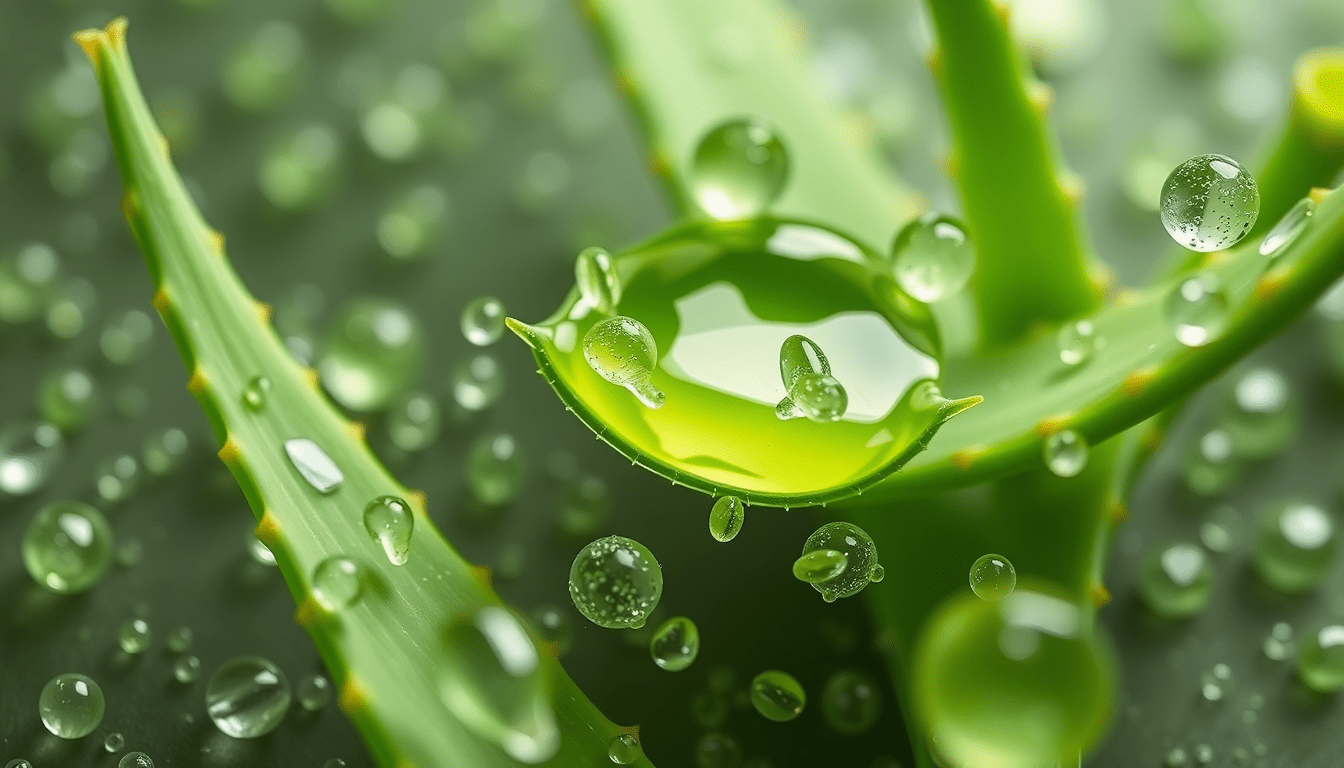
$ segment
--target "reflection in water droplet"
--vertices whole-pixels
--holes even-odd
[[[1344,624],[1331,623],[1304,634],[1299,647],[1297,661],[1298,676],[1311,689],[1324,693],[1332,693],[1344,688]]]
[[[152,633],[150,625],[144,620],[136,618],[127,620],[121,625],[118,638],[119,645],[127,654],[139,654],[148,649],[152,640]]]
[[[1234,160],[1222,155],[1208,154],[1193,157],[1174,169],[1164,184],[1161,194],[1160,214],[1163,225],[1176,242],[1194,251],[1205,252],[1220,250],[1231,246],[1243,238],[1254,224],[1259,213],[1260,199],[1258,188],[1254,178]]]
[[[100,686],[90,678],[80,674],[69,673],[59,675],[48,682],[41,691],[38,703],[38,713],[46,729],[61,739],[78,739],[91,733],[103,720],[105,701]]]
[[[404,565],[407,561],[414,528],[414,516],[411,509],[405,500],[395,496],[385,495],[373,499],[366,507],[363,514],[363,522],[366,530],[372,539],[380,545],[389,562],[395,565]]]
[[[647,407],[657,409],[663,405],[665,394],[652,384],[651,377],[659,358],[656,343],[647,327],[632,318],[618,316],[596,323],[585,335],[583,345],[585,359],[593,370],[609,382],[627,388]]]
[[[1144,558],[1139,583],[1140,594],[1150,609],[1159,616],[1175,619],[1186,618],[1199,612],[1208,604],[1212,591],[1212,567],[1203,550],[1195,544],[1179,543],[1170,546],[1154,549]]]
[[[654,633],[649,646],[653,661],[662,669],[673,672],[684,670],[694,662],[699,652],[700,642],[698,629],[692,620],[682,615],[665,620]]]
[[[360,566],[349,558],[341,556],[332,556],[323,560],[315,569],[312,578],[312,595],[315,601],[330,612],[339,611],[352,605],[359,599],[362,588],[362,575]]]
[[[598,312],[609,315],[614,313],[620,298],[620,285],[613,266],[611,254],[603,248],[594,246],[585,249],[579,253],[575,263],[576,283],[585,301]]]
[[[1204,273],[1184,280],[1173,289],[1166,303],[1167,318],[1178,342],[1189,347],[1204,346],[1220,337],[1226,328],[1230,315],[1228,299],[1219,284],[1217,277],[1211,273]]]
[[[996,554],[986,554],[977,559],[971,567],[969,578],[971,589],[979,597],[989,601],[999,600],[1012,593],[1016,585],[1017,578],[1014,566],[1007,558]]]
[[[108,568],[114,544],[112,532],[103,514],[92,506],[77,501],[57,500],[43,507],[34,516],[24,533],[22,552],[25,567],[35,581],[54,592],[68,594],[86,591],[99,581]]]
[[[810,584],[822,584],[835,578],[844,572],[848,564],[848,557],[842,552],[830,549],[820,549],[806,552],[794,561],[792,568],[795,578]]]
[[[326,494],[333,492],[340,486],[344,479],[343,473],[331,458],[314,441],[304,438],[295,438],[284,441],[285,452],[293,465],[309,485],[321,493]]]
[[[642,747],[636,735],[625,733],[612,738],[608,746],[608,756],[612,763],[619,765],[629,765],[639,760],[643,755]]]
[[[258,375],[250,379],[245,386],[242,396],[243,403],[252,411],[258,412],[264,409],[266,405],[268,394],[271,388],[271,382],[269,378],[263,375]]]
[[[1060,359],[1066,366],[1080,366],[1090,360],[1100,341],[1090,320],[1080,320],[1064,324],[1060,329],[1057,339]]]
[[[1329,514],[1317,504],[1299,501],[1288,501],[1276,505],[1262,520],[1252,559],[1256,572],[1266,584],[1282,592],[1299,593],[1314,589],[1322,583],[1334,562],[1337,545],[1335,525]]]
[[[717,541],[728,542],[735,538],[741,530],[744,523],[745,507],[743,500],[735,496],[725,496],[716,500],[711,509],[709,520],[709,526],[711,534]]]
[[[504,390],[505,381],[503,368],[495,357],[489,354],[478,354],[464,360],[455,367],[451,378],[452,394],[455,402],[465,410],[475,412],[485,410],[498,401]]]
[[[376,298],[361,298],[348,303],[335,319],[324,341],[322,353],[317,365],[323,387],[339,404],[353,411],[376,412],[385,409],[392,399],[410,386],[422,367],[424,355],[424,335],[418,321],[406,307],[391,300]]]
[[[474,299],[465,306],[461,318],[461,327],[463,335],[468,341],[477,346],[488,346],[499,340],[505,329],[506,310],[502,302],[497,298],[490,296],[484,296]]]

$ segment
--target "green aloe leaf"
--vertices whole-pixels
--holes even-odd
[[[767,218],[754,221],[694,224],[677,228],[612,260],[621,294],[614,313],[639,320],[651,331],[658,353],[650,383],[665,394],[661,407],[649,407],[629,391],[603,378],[587,363],[584,340],[590,329],[607,318],[575,289],[552,318],[534,327],[511,321],[511,327],[532,346],[543,374],[564,401],[595,433],[633,461],[681,484],[715,495],[739,495],[753,504],[776,506],[819,504],[854,495],[897,470],[926,446],[941,424],[980,401],[972,394],[956,401],[945,400],[930,385],[939,375],[937,334],[926,307],[903,294],[870,252],[834,230],[795,221]],[[838,422],[815,423],[805,418],[780,420],[775,407],[788,394],[780,372],[780,350],[785,339],[800,334],[819,344],[848,395],[848,409]]]
[[[454,551],[426,515],[425,500],[390,476],[364,445],[361,426],[348,421],[319,393],[314,375],[296,365],[266,321],[267,311],[250,296],[223,254],[223,239],[207,227],[174,169],[136,81],[125,45],[125,20],[117,20],[105,30],[78,33],[98,73],[113,145],[126,188],[123,206],[156,283],[155,303],[192,372],[189,386],[208,415],[222,444],[220,454],[242,487],[259,522],[256,535],[270,547],[299,607],[296,619],[306,627],[339,687],[338,703],[357,727],[379,765],[391,767],[458,765],[485,768],[519,765],[512,755],[553,766],[592,766],[606,763],[609,741],[628,730],[612,724],[586,699],[550,654],[518,651],[538,673],[521,678],[490,677],[484,642],[452,642],[463,635],[463,619],[510,624],[484,574]],[[395,565],[365,529],[363,513],[370,501],[387,494],[407,499],[415,520],[405,565]],[[353,560],[364,573],[358,600],[333,612],[314,597],[314,574],[321,562],[338,554]],[[286,456],[286,441],[297,438],[313,441],[344,476],[323,493]],[[471,675],[459,673],[452,698],[460,706],[450,711],[439,691],[448,672],[476,674],[476,688],[461,685]],[[333,480],[329,467],[314,465],[320,482]],[[267,387],[252,384],[257,376],[267,377]],[[514,633],[514,649],[528,645]]]

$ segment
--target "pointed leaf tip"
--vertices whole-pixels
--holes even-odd
[[[513,332],[533,349],[539,348],[540,342],[538,330],[533,326],[529,325],[511,317],[506,317],[505,320],[506,327]]]

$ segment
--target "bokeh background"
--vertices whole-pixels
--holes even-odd
[[[498,592],[522,609],[559,608],[574,629],[564,666],[611,719],[640,725],[646,751],[658,766],[692,766],[694,742],[716,721],[754,756],[787,766],[909,766],[904,728],[859,599],[827,605],[787,570],[818,518],[809,511],[754,510],[736,541],[719,545],[706,534],[708,500],[629,466],[566,414],[512,338],[480,351],[463,340],[458,315],[472,297],[494,294],[519,318],[544,318],[570,287],[574,254],[583,246],[628,247],[671,222],[632,125],[575,6],[556,0],[11,0],[0,4],[0,462],[31,433],[44,380],[76,367],[94,382],[96,405],[83,428],[68,430],[40,493],[0,499],[0,762],[23,756],[40,768],[115,765],[101,738],[114,730],[162,766],[318,766],[335,757],[352,767],[371,764],[352,729],[333,704],[311,714],[295,707],[277,732],[253,742],[224,737],[204,714],[204,680],[224,660],[247,653],[273,659],[295,683],[322,670],[277,571],[254,557],[251,514],[220,462],[174,346],[149,305],[150,281],[118,210],[120,191],[91,71],[69,33],[127,14],[135,66],[181,169],[252,293],[275,306],[277,327],[300,357],[319,354],[331,317],[356,296],[392,297],[408,306],[426,330],[429,354],[415,392],[438,404],[438,440],[413,452],[394,445],[387,415],[370,420],[370,441],[407,486],[426,489],[432,517],[467,558],[495,567]],[[1344,611],[1344,571],[1304,599],[1273,598],[1248,573],[1248,539],[1266,502],[1292,495],[1337,504],[1344,423],[1330,341],[1344,313],[1328,304],[1217,383],[1187,411],[1138,490],[1106,580],[1115,599],[1103,612],[1124,666],[1116,727],[1087,765],[1335,766],[1344,714],[1335,700],[1302,695],[1286,662],[1268,659],[1261,646],[1275,622],[1301,628]],[[1055,125],[1070,166],[1087,183],[1086,214],[1095,245],[1125,283],[1140,283],[1171,246],[1155,215],[1158,188],[1172,166],[1196,152],[1228,153],[1253,167],[1286,102],[1291,61],[1306,47],[1344,43],[1344,5],[1335,0],[1016,0],[1016,20],[1040,74],[1056,88]],[[913,0],[794,0],[819,86],[934,208],[957,208],[939,164],[944,142],[937,100],[921,58],[929,32]],[[661,615],[689,614],[702,632],[701,659],[678,675],[656,669],[641,638],[588,625],[569,605],[565,575],[582,541],[561,531],[556,517],[581,481],[610,511],[600,530],[635,537],[657,553],[667,577]],[[1280,457],[1239,469],[1216,498],[1195,497],[1182,483],[1184,460],[1230,380],[1259,364],[1282,371],[1304,416],[1295,444]],[[72,496],[106,508],[118,539],[118,563],[89,594],[56,598],[35,586],[19,562],[21,531],[42,503]],[[1214,603],[1197,618],[1175,625],[1149,617],[1134,599],[1135,564],[1150,547],[1179,539],[1218,549]],[[59,742],[37,720],[37,693],[54,674],[82,671],[101,682],[109,704],[102,726],[85,740]],[[466,452],[473,439],[498,430],[516,437],[525,458],[525,485],[512,505],[484,513],[465,490]],[[884,714],[871,732],[850,738],[830,731],[816,706],[823,682],[838,669],[860,669],[883,683]],[[771,666],[795,673],[813,700],[796,722],[771,724],[749,710],[741,686]],[[502,399],[481,413],[464,410],[452,393],[463,363],[482,353],[494,358],[506,382]],[[189,626],[203,673],[192,684],[175,681],[167,635]],[[146,467],[145,452],[171,429],[187,437],[179,465],[160,475]],[[118,626],[135,616],[155,631],[150,651],[128,658],[117,647]],[[19,268],[22,254],[59,269],[45,281]],[[1230,669],[1213,700],[1207,685],[1218,663]]]

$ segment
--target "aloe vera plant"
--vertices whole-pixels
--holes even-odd
[[[667,399],[655,410],[596,376],[578,343],[599,319],[576,288],[547,322],[511,322],[566,408],[633,463],[708,495],[734,494],[759,507],[825,505],[822,517],[856,522],[874,537],[891,587],[867,592],[919,765],[962,760],[1003,734],[965,715],[959,699],[993,696],[996,670],[974,647],[996,620],[966,595],[966,569],[985,552],[1009,551],[1024,591],[1074,607],[1086,650],[1059,662],[1072,676],[1042,673],[1010,691],[1078,715],[1061,734],[1002,717],[1022,742],[981,756],[992,764],[1028,766],[1073,757],[1093,744],[1110,714],[1114,683],[1105,645],[1089,628],[1108,597],[1103,570],[1111,532],[1125,520],[1128,488],[1180,404],[1206,382],[1288,325],[1344,271],[1344,196],[1324,190],[1344,162],[1344,54],[1332,50],[1303,56],[1296,72],[1292,107],[1278,143],[1257,175],[1263,195],[1259,223],[1242,245],[1207,256],[1174,255],[1171,268],[1149,288],[1115,290],[1088,244],[1078,214],[1079,189],[1058,165],[1046,119],[1050,95],[1026,72],[1001,7],[986,0],[928,2],[938,39],[929,63],[945,104],[953,145],[948,161],[977,252],[976,279],[960,301],[974,308],[972,325],[909,298],[883,271],[882,253],[898,227],[921,209],[917,197],[850,142],[827,106],[810,95],[784,16],[766,0],[622,2],[595,0],[584,7],[608,46],[618,80],[633,99],[648,134],[653,165],[685,221],[613,259],[621,296],[614,310],[647,324],[664,362],[651,376]],[[444,704],[441,677],[464,669],[449,629],[499,603],[484,573],[457,556],[426,516],[426,500],[398,484],[364,447],[361,428],[331,407],[267,326],[267,309],[250,298],[224,257],[224,238],[209,228],[179,181],[131,71],[123,21],[76,37],[94,62],[126,191],[122,207],[155,279],[155,302],[191,371],[188,385],[213,423],[223,460],[242,487],[299,606],[298,615],[340,686],[340,703],[382,765],[509,765],[515,760],[562,765],[599,765],[622,728],[606,720],[544,652],[534,707],[513,718],[471,716]],[[707,222],[695,207],[690,159],[698,140],[718,123],[741,114],[762,120],[783,138],[793,170],[785,192],[768,214],[748,221]],[[872,380],[846,382],[872,418],[832,424],[778,421],[772,401],[780,387],[743,381],[742,370],[773,366],[780,339],[798,331],[817,339],[840,366],[848,339],[865,338]],[[1174,337],[1164,309],[1176,284],[1196,273],[1215,276],[1230,306],[1225,328],[1207,345],[1189,348]],[[405,566],[390,563],[364,529],[363,507],[387,494],[407,499],[417,522]],[[313,596],[315,570],[332,556],[352,557],[370,576],[362,599],[350,610],[326,610]],[[1317,205],[1310,225],[1270,267],[1258,251],[1259,235],[1307,194]],[[312,440],[344,475],[330,494],[320,493],[282,450],[294,437]],[[1077,368],[1059,363],[1058,326],[1084,317],[1108,343]],[[1044,467],[1044,444],[1067,430],[1092,446],[1081,474],[1061,478]],[[967,649],[964,688],[951,690],[930,659],[929,643]],[[752,30],[752,56],[724,60],[714,35],[725,28]],[[258,375],[270,382],[261,408],[249,406],[243,395]]]

